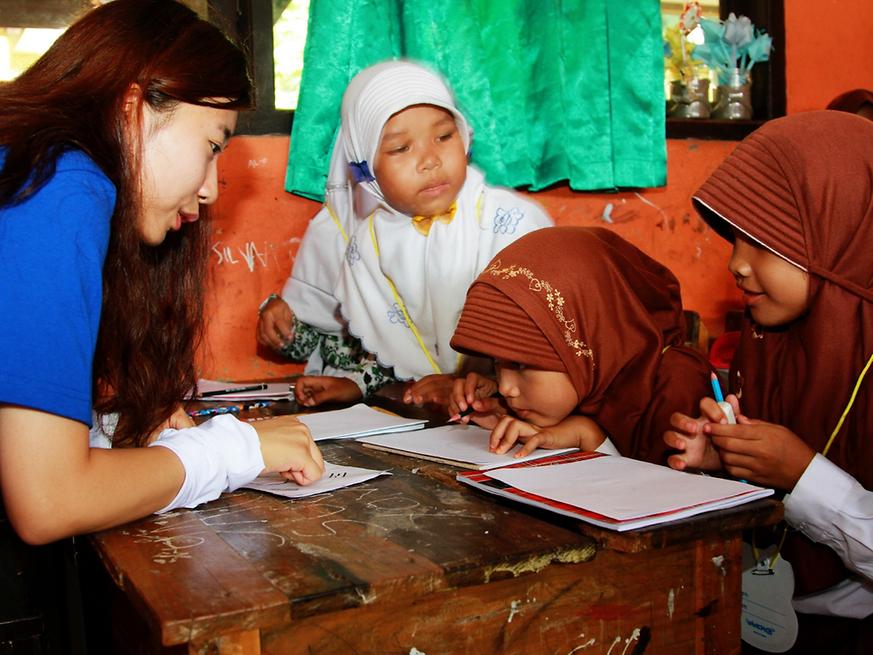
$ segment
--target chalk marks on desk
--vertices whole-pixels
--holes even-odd
[[[490,517],[482,514],[436,507],[424,504],[401,491],[386,491],[377,485],[363,484],[343,491],[355,493],[339,494],[335,492],[329,495],[318,496],[296,502],[308,509],[301,511],[298,518],[286,521],[292,536],[307,538],[329,537],[342,535],[344,527],[363,526],[368,531],[384,534],[399,531],[418,531],[423,521],[444,521],[454,526],[458,520],[480,521]],[[356,497],[345,500],[350,494]]]
[[[628,637],[616,636],[610,644],[608,649],[605,655],[639,655],[644,652],[649,640],[649,627],[635,627]],[[566,655],[572,655],[587,650],[588,648],[597,646],[597,640],[594,636],[587,639],[587,640],[567,651]],[[585,640],[585,634],[581,633],[576,639]]]
[[[194,511],[180,510],[168,513],[156,518],[151,529],[139,529],[127,533],[136,536],[137,542],[154,544],[151,560],[156,564],[169,564],[190,558],[210,534],[217,534],[245,557],[252,553],[291,547],[303,552],[310,547],[317,548],[319,539],[356,539],[362,532],[381,538],[392,533],[418,534],[426,523],[433,522],[446,526],[446,532],[462,534],[493,518],[490,512],[478,512],[428,504],[402,491],[387,490],[375,484],[365,483],[329,493],[293,501],[296,512],[282,516],[279,529],[266,518],[252,518],[266,511],[281,511],[283,500],[264,495],[251,495],[246,492],[229,494],[203,508]],[[421,548],[427,548],[430,543],[421,543]]]

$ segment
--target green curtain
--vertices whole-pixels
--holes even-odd
[[[446,77],[474,131],[473,160],[491,184],[537,190],[566,179],[575,190],[660,186],[666,183],[665,117],[660,2],[653,0],[312,0],[300,95],[293,125],[285,189],[321,201],[343,93],[350,78],[364,67],[382,60],[403,57],[428,63]]]

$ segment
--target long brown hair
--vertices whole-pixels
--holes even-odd
[[[14,81],[0,85],[0,147],[5,148],[5,162],[0,177],[0,206],[18,203],[32,194],[53,175],[58,155],[76,148],[90,156],[116,186],[117,196],[103,276],[103,307],[93,369],[95,408],[100,412],[119,412],[120,418],[114,439],[114,445],[141,445],[196,381],[194,355],[202,334],[203,290],[209,250],[208,226],[204,220],[185,224],[156,248],[142,244],[137,227],[141,202],[139,145],[134,136],[140,131],[126,122],[123,106],[133,85],[141,91],[141,102],[168,115],[180,102],[229,109],[249,108],[253,103],[253,90],[244,53],[214,26],[174,0],[116,0],[91,11],[71,26],[40,59]]]

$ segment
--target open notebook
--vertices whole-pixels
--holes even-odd
[[[677,471],[666,467],[622,457],[589,452],[576,452],[488,471],[458,473],[458,480],[484,491],[575,518],[609,529],[624,531],[663,523],[745,503],[772,495],[773,490],[737,481]]]
[[[497,455],[488,450],[490,431],[473,425],[453,424],[418,431],[413,434],[398,435],[394,434],[363,438],[358,441],[366,446],[399,454],[437,461],[464,468],[485,470],[549,456],[561,452],[568,452],[576,449],[552,450],[538,449],[526,457],[515,459],[514,455],[521,447],[517,446],[505,454]]]

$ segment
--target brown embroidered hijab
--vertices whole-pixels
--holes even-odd
[[[669,270],[614,233],[604,228],[557,227],[539,230],[521,238],[500,252],[470,287],[451,345],[457,350],[568,373],[580,400],[578,413],[590,416],[609,434],[622,454],[663,463],[667,453],[662,438],[673,410],[696,414],[700,398],[708,392],[710,367],[702,355],[683,346],[684,321],[678,282]]]
[[[837,425],[873,347],[873,122],[847,113],[832,111],[801,113],[771,121],[745,139],[702,186],[693,199],[698,210],[716,231],[726,236],[732,224],[769,249],[810,273],[809,312],[787,326],[766,331],[746,321],[731,372],[731,388],[741,395],[740,406],[745,415],[786,426],[820,453]],[[873,374],[864,379],[856,398],[826,457],[855,477],[867,490],[873,489]],[[848,575],[834,552],[795,533],[786,543],[784,555],[795,566],[796,590],[799,595],[830,586]]]

